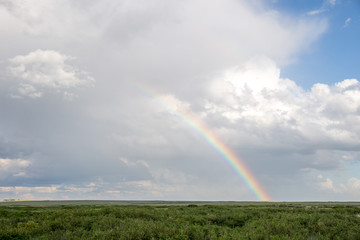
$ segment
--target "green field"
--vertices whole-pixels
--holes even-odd
[[[254,202],[173,202],[153,201],[147,202],[131,201],[16,201],[14,202],[0,202],[0,239],[140,239],[343,239],[360,239],[360,203],[345,203],[331,202],[327,203],[309,202],[300,203]]]

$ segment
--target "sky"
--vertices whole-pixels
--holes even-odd
[[[150,0],[62,0],[0,0],[0,199],[45,200],[91,199],[104,200],[122,200],[287,201],[360,201],[360,9],[360,1],[350,0],[220,0]]]

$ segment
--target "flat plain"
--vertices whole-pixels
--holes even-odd
[[[0,239],[356,239],[360,239],[360,202],[192,202],[170,201],[11,201],[9,202],[0,202]]]

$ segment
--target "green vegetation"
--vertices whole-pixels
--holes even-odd
[[[239,202],[225,203],[187,202],[121,202],[87,201],[47,202],[17,202],[0,202],[0,239],[139,239],[261,239],[360,239],[360,203],[269,203],[251,202],[243,203]]]

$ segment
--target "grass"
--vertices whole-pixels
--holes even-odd
[[[360,203],[311,203],[237,202],[169,202],[153,201],[147,202],[117,201],[17,201],[15,202],[0,202],[0,239],[157,239],[356,239],[360,239]]]

